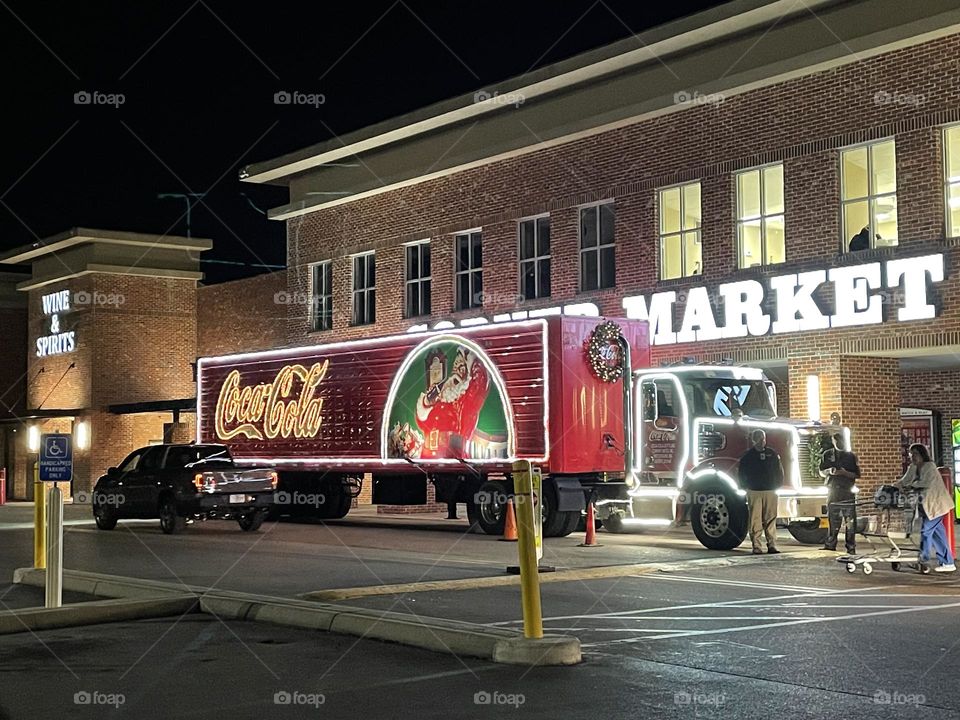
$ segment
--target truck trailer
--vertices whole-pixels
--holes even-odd
[[[758,369],[723,367],[650,368],[650,336],[646,321],[562,315],[198,359],[197,442],[228,444],[235,462],[273,466],[279,474],[276,510],[280,514],[328,519],[345,517],[365,482],[372,483],[373,504],[425,505],[431,483],[436,501],[465,503],[471,524],[488,534],[502,534],[506,501],[512,493],[511,463],[525,458],[543,471],[543,535],[564,536],[578,528],[588,501],[594,501],[601,521],[613,533],[632,526],[671,525],[690,517],[695,534],[706,547],[735,547],[747,536],[745,500],[736,480],[736,463],[751,429],[762,426],[787,467],[788,486],[782,491],[782,511],[796,534],[810,542],[819,540],[825,492],[822,478],[810,474],[811,447],[826,447],[821,440],[841,428],[775,418],[775,390]]]

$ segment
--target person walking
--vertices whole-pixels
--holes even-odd
[[[911,463],[904,475],[895,485],[902,490],[919,490],[920,498],[919,510],[922,521],[920,551],[920,562],[932,563],[935,557],[939,565],[932,569],[936,572],[952,572],[956,570],[952,548],[948,544],[944,522],[947,515],[952,512],[954,505],[949,492],[944,484],[935,464],[931,460],[928,450],[924,445],[917,443],[910,446]]]
[[[824,549],[835,551],[841,524],[846,519],[845,534],[846,553],[856,554],[856,497],[854,489],[856,482],[861,476],[858,458],[853,452],[842,449],[843,440],[839,432],[831,435],[832,449],[825,452],[820,467],[821,473],[825,474],[828,488],[828,510],[829,530]]]
[[[762,554],[761,538],[765,536],[768,555],[781,552],[776,548],[776,523],[778,507],[778,497],[776,491],[782,487],[784,474],[780,458],[776,451],[766,445],[766,433],[761,429],[755,429],[750,436],[752,446],[739,460],[739,484],[746,492],[749,511],[750,536],[753,554]]]

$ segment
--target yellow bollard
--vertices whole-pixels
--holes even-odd
[[[34,567],[40,569],[46,568],[46,489],[44,485],[39,479],[39,460],[34,467]]]
[[[521,460],[513,463],[514,494],[516,498],[516,507],[519,559],[521,582],[521,593],[524,627],[524,636],[529,639],[543,639],[542,615],[535,533],[535,523],[532,478],[532,468],[530,462]]]

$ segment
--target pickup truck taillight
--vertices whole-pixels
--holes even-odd
[[[274,471],[270,471],[270,478],[271,484],[273,489],[276,490],[278,483],[279,478],[278,477],[278,473]]]
[[[197,473],[192,480],[197,492],[212,491],[215,486],[215,481],[213,477],[205,475],[202,473]]]

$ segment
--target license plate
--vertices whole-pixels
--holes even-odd
[[[229,503],[244,503],[246,500],[246,495],[242,494],[231,494],[229,497]]]

